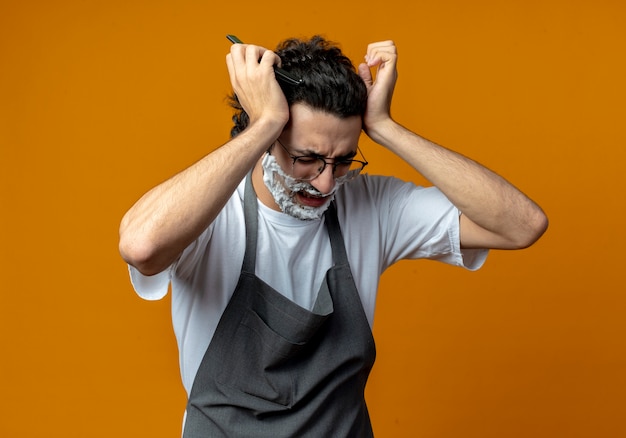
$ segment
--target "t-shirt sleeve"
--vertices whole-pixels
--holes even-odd
[[[463,267],[472,271],[479,270],[485,262],[489,251],[486,249],[462,249],[460,246],[460,223],[458,219],[461,213],[455,208],[457,220],[451,221],[448,233],[450,237],[450,243],[452,264]]]
[[[140,273],[137,269],[130,265],[128,265],[131,283],[138,296],[146,300],[152,301],[159,300],[166,296],[170,284],[173,265],[172,265],[165,270],[155,275],[147,276]]]
[[[485,261],[488,250],[477,249],[465,250],[460,248],[459,210],[452,204],[442,192],[435,187],[423,187],[391,177],[369,176],[361,179],[359,199],[369,201],[359,203],[352,201],[347,202],[348,211],[357,211],[358,216],[364,218],[362,224],[369,229],[372,237],[376,236],[381,242],[381,248],[383,256],[383,269],[403,259],[426,259],[435,260],[473,270],[480,268]],[[369,216],[362,204],[374,204],[375,217]],[[370,230],[377,230],[373,235]],[[366,229],[358,232],[366,233]]]
[[[162,299],[167,295],[172,278],[175,274],[179,277],[189,275],[193,268],[198,262],[202,255],[202,251],[205,247],[211,235],[213,225],[210,225],[200,236],[200,237],[186,248],[178,259],[162,272],[149,276],[144,275],[131,265],[128,265],[131,283],[138,296],[146,300],[154,301]]]
[[[460,249],[460,212],[437,187],[420,187],[410,183],[404,183],[394,189],[395,196],[390,197],[388,230],[392,230],[388,248],[390,257],[394,260],[422,258],[439,261],[473,270],[479,269],[486,259],[489,250],[477,249]]]
[[[394,260],[422,258],[439,261],[473,270],[480,268],[485,261],[488,251],[478,249],[462,250],[461,245],[459,217],[461,213],[437,187],[420,187],[410,183],[403,183],[399,186],[397,181],[392,181],[394,188],[389,199],[388,229],[392,230],[388,248],[390,257]]]

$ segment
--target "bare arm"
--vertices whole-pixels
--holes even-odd
[[[215,218],[246,174],[278,136],[288,120],[288,108],[283,94],[276,82],[272,66],[278,59],[276,55],[259,47],[239,44],[231,46],[231,52],[227,57],[227,64],[233,88],[250,119],[250,125],[235,138],[189,167],[148,192],[126,213],[121,222],[119,247],[122,258],[146,275],[156,274],[168,267],[191,242],[197,238]]]
[[[460,221],[461,245],[466,248],[490,248],[511,249],[524,248],[534,243],[544,232],[547,227],[547,218],[539,206],[499,175],[470,159],[434,143],[410,131],[393,120],[390,114],[391,99],[397,76],[396,66],[397,56],[395,45],[390,40],[369,45],[365,63],[359,66],[359,72],[368,87],[368,105],[364,123],[366,133],[375,141],[401,157],[444,193],[462,213]],[[378,67],[376,82],[372,78],[370,67]]]

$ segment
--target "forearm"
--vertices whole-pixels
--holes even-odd
[[[369,44],[365,63],[359,65],[359,73],[368,88],[368,105],[364,120],[364,131],[376,142],[397,154],[443,192],[462,213],[460,227],[461,246],[479,248],[522,248],[530,245],[542,235],[547,226],[547,217],[537,205],[503,178],[477,163],[457,153],[437,145],[397,124],[390,116],[391,99],[397,76],[396,68],[397,52],[392,41]],[[377,74],[375,82],[369,68],[377,66]]]
[[[193,165],[149,191],[128,211],[122,220],[120,228],[120,253],[125,260],[146,275],[158,273],[171,264],[185,248],[207,228],[224,206],[240,182],[275,138],[281,130],[262,124],[258,124],[250,127],[226,144],[204,157]]]
[[[440,189],[465,217],[462,221],[461,242],[464,247],[519,248],[528,246],[538,239],[547,227],[547,220],[541,209],[529,198],[502,177],[467,157],[438,145],[410,131],[390,120],[384,127],[373,134],[373,138],[406,161],[434,185]]]

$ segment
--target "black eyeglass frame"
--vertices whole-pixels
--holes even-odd
[[[292,160],[292,166],[294,166],[299,159],[312,159],[321,160],[324,164],[315,176],[307,178],[298,178],[299,180],[306,181],[310,181],[316,178],[323,173],[328,165],[332,165],[332,176],[337,180],[347,180],[355,177],[362,172],[362,171],[370,162],[356,159],[342,159],[330,163],[326,161],[327,157],[314,154],[297,156],[292,154],[282,142],[278,139],[275,140],[285,151]],[[359,163],[362,167],[350,170],[344,175],[337,177],[335,177],[335,174],[337,166],[342,164],[352,166],[353,163]],[[357,146],[358,153],[366,160],[360,148]]]

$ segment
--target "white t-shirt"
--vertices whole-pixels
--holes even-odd
[[[351,268],[368,321],[372,325],[379,279],[384,270],[399,260],[425,258],[476,270],[483,264],[487,254],[486,250],[461,250],[459,239],[459,212],[438,189],[418,187],[391,177],[362,175],[340,187],[335,195],[338,216]],[[243,208],[244,180],[215,220],[183,253],[177,262],[160,274],[146,277],[130,266],[131,279],[137,294],[148,301],[165,297],[171,282],[173,325],[179,349],[181,374],[184,386],[189,394],[198,368],[221,316],[237,284],[245,250],[245,226]],[[303,221],[270,209],[258,202],[259,222],[256,267],[257,276],[300,306],[311,309],[323,277],[332,264],[330,241],[323,220]]]

